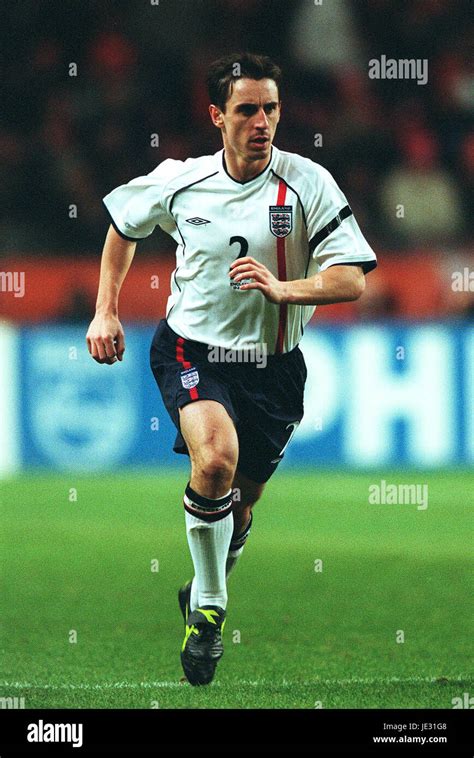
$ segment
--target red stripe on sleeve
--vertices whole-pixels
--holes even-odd
[[[287,321],[287,303],[281,303],[279,309],[279,315],[278,332],[275,350],[277,354],[283,352]],[[281,281],[287,281],[286,262],[286,247],[285,238],[277,237],[277,249],[278,279]],[[277,199],[277,205],[282,207],[285,203],[287,190],[287,186],[283,180],[280,180],[279,183]]]

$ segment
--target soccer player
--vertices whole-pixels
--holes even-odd
[[[151,366],[165,405],[177,429],[174,451],[190,456],[191,474],[184,495],[186,533],[194,568],[194,579],[179,590],[179,603],[186,625],[180,660],[186,677],[193,686],[210,683],[223,650],[221,633],[225,621],[227,601],[226,577],[242,553],[252,522],[252,511],[302,418],[306,367],[298,344],[315,306],[357,300],[364,290],[366,273],[376,266],[376,257],[360,231],[345,197],[328,171],[305,157],[277,149],[273,143],[281,111],[280,91],[281,69],[268,57],[246,53],[224,57],[213,63],[208,76],[211,121],[221,132],[224,147],[215,154],[183,161],[166,159],[152,172],[115,189],[103,199],[112,219],[103,250],[96,314],[87,333],[88,350],[97,362],[111,364],[124,358],[124,333],[118,317],[118,294],[134,255],[137,241],[149,236],[158,224],[177,243],[176,266],[172,276],[166,318],[159,323],[151,347]]]

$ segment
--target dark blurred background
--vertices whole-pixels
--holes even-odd
[[[0,119],[0,266],[4,271],[40,267],[45,283],[38,295],[6,302],[0,313],[18,319],[85,317],[92,309],[100,254],[108,222],[100,199],[114,187],[149,171],[167,157],[182,159],[216,151],[221,147],[220,135],[210,123],[204,80],[208,64],[221,54],[243,49],[270,54],[284,69],[283,114],[275,142],[281,149],[297,152],[328,167],[346,194],[363,231],[382,260],[363,303],[328,310],[325,317],[415,316],[473,316],[473,292],[453,292],[452,275],[473,267],[474,77],[470,44],[473,38],[472,4],[453,0],[324,0],[320,6],[309,0],[20,0],[4,4],[1,25],[2,103]],[[371,79],[368,75],[369,60],[382,57],[428,59],[428,84],[422,85],[415,80]],[[159,230],[139,246],[140,265],[154,266],[158,259],[167,278],[175,244]],[[131,315],[145,318],[151,315],[146,296],[132,300]],[[167,287],[162,287],[158,311],[164,308]],[[395,215],[398,204],[404,205],[404,219]],[[159,147],[152,146],[152,135],[158,135]],[[62,270],[62,287],[55,284]]]

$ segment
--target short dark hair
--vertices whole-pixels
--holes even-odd
[[[246,78],[257,80],[268,78],[275,81],[280,95],[280,90],[282,74],[281,68],[267,56],[244,52],[225,56],[213,62],[208,70],[207,83],[210,101],[224,112],[227,100],[231,97],[234,82],[239,79]]]

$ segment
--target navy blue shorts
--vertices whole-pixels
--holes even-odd
[[[285,354],[265,356],[266,366],[262,366],[263,361],[233,362],[216,361],[208,345],[186,339],[175,333],[164,319],[159,324],[152,342],[150,354],[151,367],[166,408],[178,431],[173,450],[178,453],[188,453],[186,444],[180,432],[179,409],[189,403],[203,399],[217,401],[224,406],[235,425],[239,443],[238,470],[254,482],[265,483],[274,472],[283,455],[286,446],[303,416],[303,396],[307,371],[301,350],[297,347]]]

